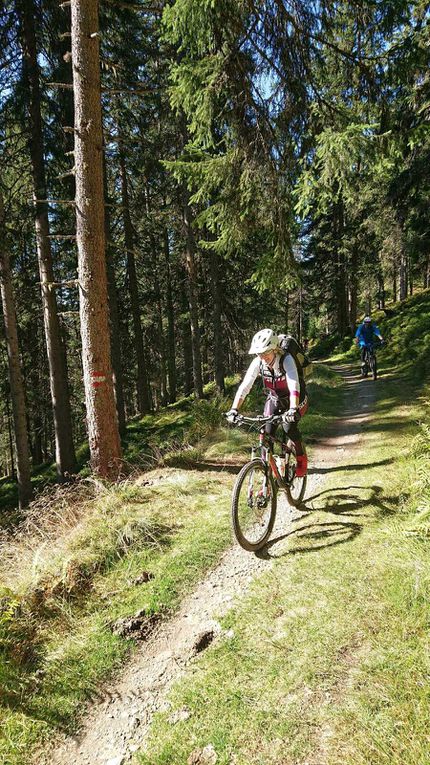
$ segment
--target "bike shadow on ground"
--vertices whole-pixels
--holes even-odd
[[[357,518],[360,514],[356,510],[362,510],[368,507],[374,508],[377,512],[372,512],[372,516],[376,518],[396,514],[399,500],[398,495],[388,496],[383,496],[383,488],[377,484],[369,487],[351,485],[348,487],[343,486],[323,490],[306,498],[300,509],[301,512],[308,513],[320,511],[330,513],[337,515],[353,515]],[[350,494],[346,489],[351,490],[351,489],[370,492],[368,497],[361,497],[357,494]],[[370,517],[370,513],[360,513],[366,517]],[[318,501],[317,506],[312,505],[317,499]]]
[[[351,486],[349,488],[370,491],[370,496],[364,498],[356,493],[346,493],[344,487],[325,490],[308,498],[299,508],[301,515],[292,519],[290,529],[286,532],[275,536],[259,551],[255,553],[257,557],[268,560],[294,555],[316,552],[320,550],[353,541],[362,531],[364,523],[354,520],[361,517],[370,519],[395,513],[394,507],[399,497],[382,497],[382,487],[376,486],[369,487]],[[331,521],[318,521],[306,523],[312,512],[321,512],[338,516],[348,516],[348,520],[335,519]],[[286,549],[280,544],[288,539],[294,543]],[[310,504],[317,499],[319,504],[315,507]],[[365,513],[367,507],[370,511]]]

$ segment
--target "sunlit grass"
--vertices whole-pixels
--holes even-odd
[[[312,512],[295,523],[295,532],[268,550],[276,558],[273,569],[254,583],[252,594],[223,621],[225,638],[199,658],[198,669],[176,685],[170,696],[170,711],[157,716],[148,745],[138,760],[145,765],[183,765],[192,752],[211,744],[217,754],[217,763],[241,765],[295,765],[306,762],[312,765],[392,765],[424,765],[428,762],[430,715],[428,628],[430,589],[427,546],[406,534],[410,512],[411,472],[410,435],[421,412],[398,399],[399,389],[390,380],[378,383],[379,401],[374,420],[364,431],[364,447],[348,455],[348,462],[335,468],[322,488],[307,503]],[[170,722],[172,711],[187,708],[188,718],[174,725]],[[389,427],[394,405],[398,421],[395,440]],[[369,427],[379,425],[378,438]]]

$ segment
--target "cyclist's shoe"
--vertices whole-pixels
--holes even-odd
[[[300,478],[305,476],[307,473],[308,464],[308,460],[307,455],[299,455],[296,457],[297,463],[296,471],[295,472],[295,476]]]

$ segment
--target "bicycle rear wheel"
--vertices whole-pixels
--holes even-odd
[[[232,502],[232,520],[234,533],[238,542],[245,550],[256,551],[262,548],[268,539],[273,528],[276,515],[277,496],[275,483],[271,474],[267,472],[267,467],[261,459],[255,459],[245,465],[238,475],[233,489]]]
[[[289,503],[295,507],[299,507],[303,500],[305,494],[307,482],[307,475],[298,478],[295,474],[297,465],[297,460],[294,448],[290,452],[287,465],[286,466],[286,476],[288,480],[286,484],[286,492]]]

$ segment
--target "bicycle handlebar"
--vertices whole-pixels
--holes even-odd
[[[260,415],[256,417],[247,417],[241,414],[237,414],[235,420],[235,424],[239,425],[242,424],[255,424],[264,425],[270,423],[280,423],[283,419],[283,415],[272,415],[268,416]]]

